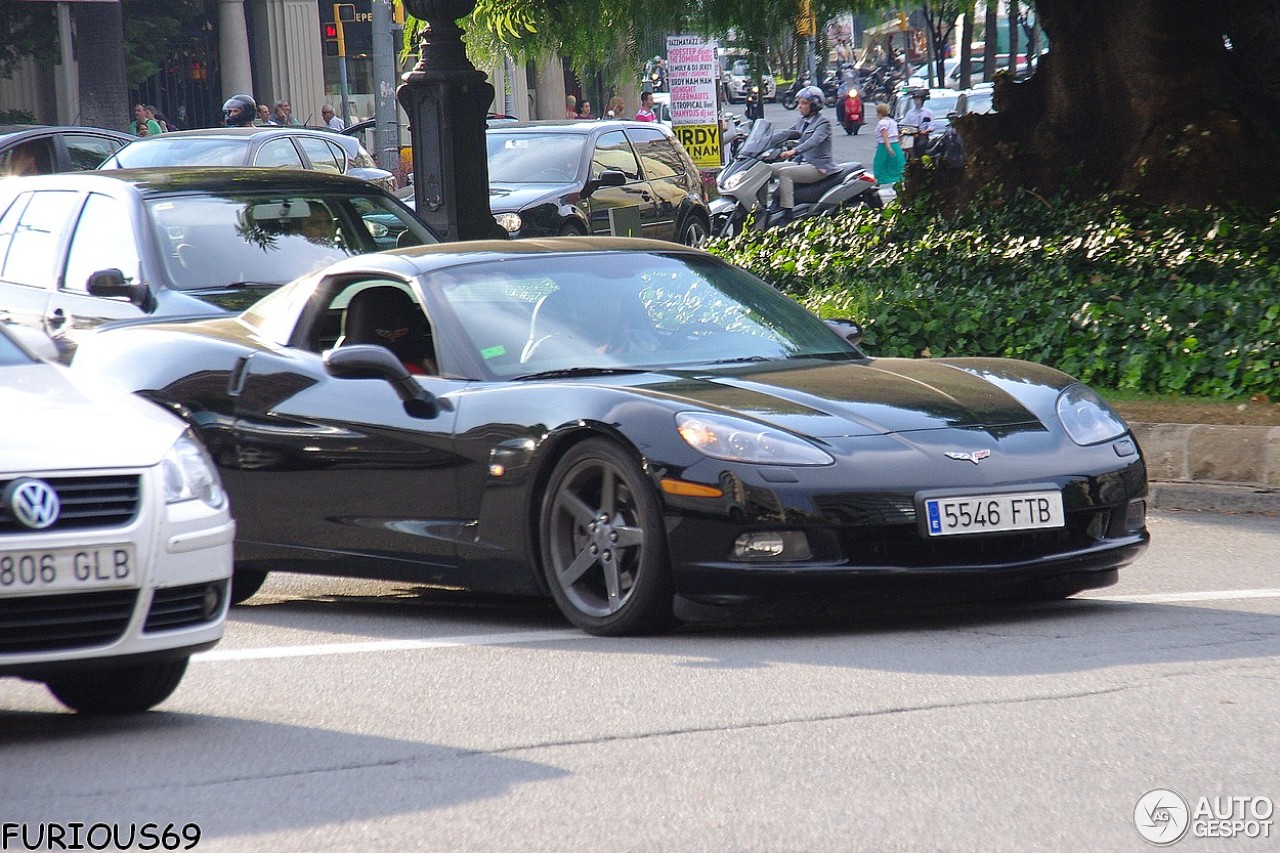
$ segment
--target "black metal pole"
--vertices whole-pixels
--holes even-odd
[[[419,45],[420,59],[413,70],[404,74],[396,96],[409,117],[417,214],[449,240],[505,239],[507,235],[492,217],[489,205],[489,185],[485,139],[486,115],[495,90],[467,58],[457,21],[471,12],[476,0],[404,0],[405,11],[428,24]]]

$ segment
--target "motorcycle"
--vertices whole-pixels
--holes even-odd
[[[865,113],[863,101],[856,86],[852,85],[842,94],[837,106],[838,120],[847,135],[856,135],[865,122]]]
[[[735,158],[745,142],[750,131],[750,122],[740,115],[727,110],[720,112],[719,121],[722,146],[725,152],[726,162],[730,162]]]
[[[799,74],[788,89],[779,98],[781,105],[788,110],[796,110],[798,103],[798,92],[802,89],[809,85],[809,78],[807,74]]]
[[[756,121],[734,160],[721,171],[717,179],[718,198],[711,203],[712,235],[719,237],[734,236],[750,225],[756,232],[780,226],[783,211],[771,211],[769,203],[776,183],[770,164],[776,161],[789,142],[798,138],[798,132],[791,129],[775,132],[769,120],[761,119]],[[830,215],[857,204],[876,209],[882,206],[875,179],[860,162],[839,163],[836,170],[818,182],[795,185],[795,206],[792,212],[793,220]]]

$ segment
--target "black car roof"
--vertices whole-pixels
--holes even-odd
[[[334,264],[329,270],[334,274],[357,270],[383,269],[398,275],[418,275],[460,264],[534,256],[547,256],[601,252],[693,253],[713,257],[701,250],[663,240],[617,237],[581,236],[502,240],[478,240],[418,246],[350,257]]]
[[[263,191],[357,191],[363,193],[386,194],[379,187],[361,179],[321,172],[279,168],[153,167],[149,168],[102,170],[10,178],[13,187],[38,187],[92,188],[95,183],[111,182],[130,184],[141,194],[159,194],[171,192],[210,190]]]
[[[596,120],[588,119],[566,120],[548,120],[517,122],[506,122],[488,127],[488,131],[505,132],[510,130],[557,132],[567,131],[577,133],[588,134],[596,130],[624,128],[653,128],[660,123],[628,120]]]

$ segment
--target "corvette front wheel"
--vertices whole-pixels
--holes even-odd
[[[589,633],[602,636],[642,635],[672,627],[673,593],[662,518],[655,490],[636,462],[613,442],[592,438],[573,447],[556,466],[546,489],[540,520],[540,546],[542,566],[558,608],[575,625]]]

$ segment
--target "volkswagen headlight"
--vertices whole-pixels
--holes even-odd
[[[494,217],[498,224],[510,234],[514,234],[520,230],[522,226],[522,217],[517,213],[510,212],[506,213],[495,214]]]
[[[747,463],[798,466],[828,465],[834,461],[832,457],[816,446],[794,435],[743,419],[728,416],[700,413],[678,413],[676,417],[678,431],[685,442],[704,455],[717,459]]]
[[[1057,414],[1071,439],[1081,445],[1092,445],[1124,435],[1129,430],[1123,420],[1096,392],[1084,385],[1078,384],[1069,387],[1060,394],[1057,403]]]
[[[171,447],[161,463],[165,491],[166,503],[170,504],[199,499],[212,508],[219,508],[225,504],[226,496],[213,462],[202,444],[188,431]]]

